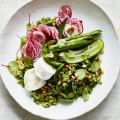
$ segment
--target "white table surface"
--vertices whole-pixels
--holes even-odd
[[[73,119],[74,120],[120,120],[120,73],[118,77],[118,78],[112,90],[106,99],[96,108],[90,112],[80,117]],[[45,119],[35,116],[26,111],[21,108],[9,94],[4,85],[0,77],[0,120],[45,120]],[[14,13],[16,10],[26,3],[30,1],[31,0],[0,0],[0,35],[2,34],[5,26],[9,19]],[[115,28],[119,36],[120,36],[120,0],[92,0],[92,1],[97,3],[98,4],[106,11],[108,15],[114,23]]]

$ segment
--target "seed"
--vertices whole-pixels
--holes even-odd
[[[72,76],[72,79],[75,79],[75,76]]]
[[[91,79],[92,76],[90,75],[85,76],[89,79]]]
[[[88,68],[88,71],[90,71],[90,68]]]
[[[71,70],[71,67],[69,65],[68,69]]]
[[[88,66],[84,64],[83,63],[82,67],[85,68]]]
[[[43,94],[47,93],[45,92],[47,91],[42,91]]]
[[[69,68],[69,65],[67,64],[64,66],[67,68]]]
[[[73,73],[70,71],[67,72],[71,75]]]
[[[98,76],[98,72],[95,72],[95,75]]]

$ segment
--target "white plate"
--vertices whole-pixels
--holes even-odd
[[[104,49],[105,53],[102,57],[103,60],[102,67],[104,71],[104,75],[102,77],[103,84],[101,86],[99,85],[95,88],[93,93],[90,96],[90,98],[88,102],[82,102],[84,101],[80,98],[75,102],[71,104],[63,104],[59,103],[57,106],[53,106],[49,108],[46,109],[39,105],[36,105],[28,92],[17,84],[15,79],[9,72],[6,68],[2,67],[1,68],[0,70],[3,81],[6,87],[13,98],[17,101],[19,105],[33,114],[47,118],[52,119],[68,119],[76,117],[81,115],[91,110],[101,103],[108,94],[113,86],[116,80],[118,74],[119,68],[119,41],[116,34],[112,24],[111,22],[105,13],[97,6],[91,2],[87,0],[54,0],[35,0],[26,5],[17,11],[13,17],[12,17],[7,25],[6,30],[2,38],[3,39],[3,43],[1,47],[0,48],[0,63],[3,64],[7,64],[11,59],[12,61],[15,57],[16,51],[18,50],[20,41],[16,36],[17,35],[21,36],[26,34],[25,33],[26,31],[25,27],[28,20],[28,14],[31,13],[31,21],[35,21],[42,17],[53,16],[57,16],[58,11],[61,5],[66,4],[70,6],[72,8],[73,12],[73,17],[75,17],[79,18],[83,20],[84,28],[84,32],[87,32],[95,29],[99,29],[103,30],[102,38],[105,44],[105,48]]]

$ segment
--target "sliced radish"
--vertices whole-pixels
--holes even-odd
[[[69,37],[73,35],[75,35],[79,33],[78,28],[74,25],[66,24],[64,31],[65,36]]]
[[[72,11],[70,7],[65,5],[63,5],[60,9],[58,13],[59,18],[62,23],[66,18],[68,23],[69,21],[72,16]]]
[[[33,35],[32,31],[27,31],[26,35],[27,41],[31,40]]]
[[[77,19],[78,18],[72,18],[69,22],[68,24],[76,26],[78,29],[79,34],[83,32],[83,28],[82,21]]]
[[[50,31],[48,26],[44,24],[39,24],[38,29],[43,32],[46,36],[50,36]]]
[[[50,33],[50,37],[53,39],[57,39],[58,41],[59,37],[59,33],[58,30],[54,27],[49,27]]]
[[[39,45],[35,42],[31,41],[33,42],[30,41],[26,42],[26,43],[22,48],[21,50],[23,58],[24,57],[29,57],[35,61],[41,56],[41,49]]]
[[[39,42],[39,43],[44,42],[45,42],[46,38],[42,31],[34,31],[33,34],[33,39]]]
[[[57,17],[56,16],[55,21],[55,22],[58,27],[61,23],[60,19]]]

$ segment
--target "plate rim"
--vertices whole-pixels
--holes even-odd
[[[79,114],[73,117],[67,117],[67,119],[71,119],[82,116],[83,115],[91,111],[100,105],[107,97],[110,93],[112,89],[115,84],[116,80],[117,81],[120,71],[120,56],[118,55],[119,64],[116,70],[117,71],[116,73],[115,80],[114,80],[112,85],[111,86],[108,92],[105,96],[105,97],[102,98],[101,101],[100,101],[93,107],[92,107],[85,112],[81,114]],[[4,78],[2,74],[1,73],[2,69],[0,67],[0,73],[1,79],[5,86],[8,92],[12,98],[16,101],[19,106],[28,112],[39,117],[49,119],[56,120],[56,118],[48,117],[47,116],[43,116],[39,114],[34,113],[28,109],[19,102],[19,100],[18,100],[14,97],[14,93],[13,95],[12,92],[11,93],[8,87],[6,87],[6,85],[3,79]],[[111,24],[113,28],[113,29],[115,32],[118,42],[119,45],[118,46],[119,52],[117,53],[120,53],[120,37],[119,37],[115,28],[115,26],[113,22],[109,16],[105,11],[97,2],[89,0],[90,2],[96,6],[102,11],[104,12],[104,13],[108,18],[111,23]],[[13,13],[7,22],[4,28],[3,27],[3,31],[1,37],[1,42],[3,42],[3,37],[6,31],[6,29],[8,25],[11,20],[16,14],[18,11],[26,6],[31,3],[35,1],[33,0],[34,1],[30,1],[24,4]],[[64,120],[64,118],[60,119],[63,120]],[[1,44],[0,47],[1,49]]]

